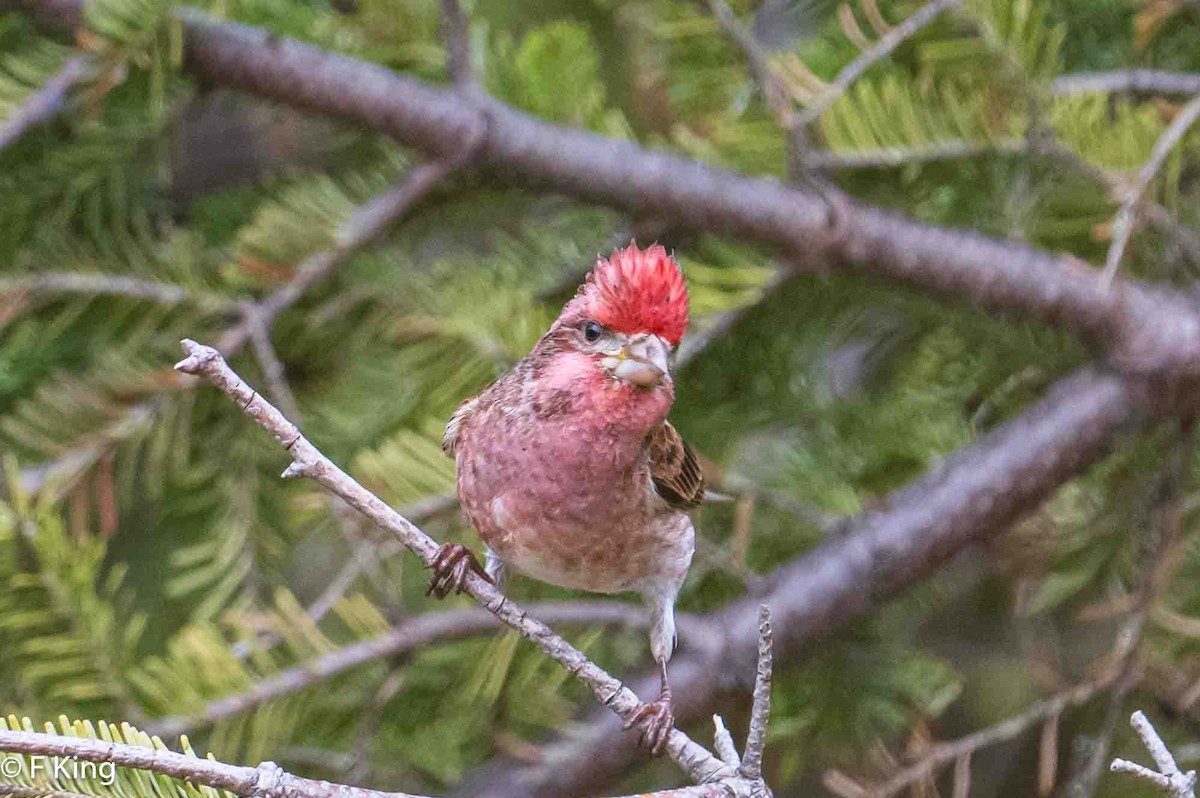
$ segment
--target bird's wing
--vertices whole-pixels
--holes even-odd
[[[694,452],[669,422],[664,422],[662,426],[651,432],[647,442],[648,446],[652,481],[659,496],[673,508],[683,510],[698,506],[704,498],[704,482],[702,470]]]
[[[469,418],[474,413],[480,397],[477,395],[463,402],[455,411],[447,423],[443,433],[442,450],[449,457],[454,458],[456,454],[456,449],[460,431]]]

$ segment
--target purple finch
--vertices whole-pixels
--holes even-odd
[[[487,548],[486,569],[482,571],[468,548],[444,544],[435,563],[429,591],[441,596],[460,588],[468,570],[474,569],[500,584],[505,567],[561,587],[604,593],[634,591],[642,595],[651,615],[650,647],[662,674],[660,697],[640,708],[629,725],[641,725],[643,743],[660,754],[674,722],[666,667],[675,643],[674,603],[694,554],[694,528],[687,511],[703,499],[703,477],[695,455],[666,418],[675,396],[670,361],[688,323],[688,297],[679,264],[659,245],[640,251],[635,244],[598,261],[580,289],[528,355],[510,371],[458,408],[445,429],[444,450],[456,459],[458,493],[465,511]]]

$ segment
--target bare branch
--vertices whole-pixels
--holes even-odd
[[[1129,92],[1136,93],[1193,95],[1200,94],[1200,73],[1180,73],[1149,69],[1131,69],[1118,71],[1061,75],[1052,82],[1052,91],[1059,96],[1084,93],[1112,93]]]
[[[1129,189],[1114,221],[1112,239],[1108,252],[1103,276],[1106,281],[1111,282],[1116,274],[1133,230],[1137,208],[1150,184],[1171,152],[1200,117],[1200,93],[1180,110],[1156,142],[1149,158],[1141,168],[1133,184]]]
[[[318,451],[293,424],[234,373],[215,349],[184,340],[183,345],[188,357],[176,366],[180,371],[202,377],[233,399],[243,411],[271,433],[294,459],[284,476],[305,476],[313,479],[360,511],[382,528],[391,532],[427,565],[432,563],[438,550],[435,542],[363,487]],[[600,703],[626,721],[633,715],[642,703],[634,693],[539,621],[506,598],[487,580],[472,573],[467,580],[464,591],[500,620],[513,628],[587,685]],[[673,729],[667,743],[667,754],[698,784],[731,777],[729,768],[679,730]]]
[[[799,115],[798,124],[802,129],[812,124],[872,66],[889,55],[899,46],[937,18],[943,11],[961,4],[963,0],[932,0],[928,4],[882,35],[879,40],[839,72],[832,84],[829,93],[807,108]]]
[[[42,87],[31,93],[19,107],[0,123],[0,152],[4,151],[31,129],[48,121],[63,109],[68,94],[73,87],[87,76],[89,69],[89,59],[82,54],[69,57],[56,74]]]
[[[273,798],[280,795],[288,795],[297,798],[409,798],[405,793],[386,793],[337,785],[297,777],[282,771],[278,766],[268,762],[254,768],[231,765],[161,749],[89,739],[0,729],[0,751],[31,756],[62,757],[97,763],[113,763],[119,766],[144,770],[201,785],[227,790],[244,798]]]
[[[272,398],[281,406],[286,414],[299,421],[301,417],[298,405],[286,376],[285,369],[276,352],[270,338],[270,332],[257,305],[250,305],[245,310],[244,324],[248,327],[250,340]]]
[[[95,763],[112,763],[118,766],[147,771],[190,783],[228,791],[242,798],[420,798],[407,793],[384,792],[298,777],[287,772],[273,762],[264,762],[255,768],[227,764],[211,759],[177,753],[163,748],[108,742],[102,740],[0,729],[0,751],[26,756],[55,757]],[[756,795],[757,784],[735,776],[721,781],[690,787],[648,794],[657,798],[749,798]],[[49,789],[0,784],[0,796],[68,798],[83,798],[77,793]]]
[[[714,733],[714,749],[722,761],[731,767],[741,769],[741,758],[737,751],[732,736],[720,715],[713,715]]]
[[[739,770],[744,777],[753,780],[760,779],[762,774],[762,760],[770,714],[773,659],[772,653],[773,639],[769,609],[765,604],[760,606],[758,623],[759,627],[758,661],[754,688],[752,709],[746,746]]]
[[[1119,758],[1113,760],[1110,766],[1110,771],[1128,773],[1149,781],[1159,789],[1175,798],[1195,798],[1194,790],[1197,776],[1195,771],[1181,772],[1173,756],[1146,716],[1140,710],[1133,713],[1130,722],[1158,766],[1158,773],[1136,763]]]

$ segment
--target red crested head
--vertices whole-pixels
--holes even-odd
[[[616,332],[627,334],[649,333],[660,337],[674,346],[678,345],[688,325],[688,300],[686,284],[678,263],[661,245],[654,245],[642,251],[632,242],[627,248],[616,250],[609,259],[600,258],[575,296],[564,308],[559,321],[593,320]]]

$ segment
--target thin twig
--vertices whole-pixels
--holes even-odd
[[[244,323],[248,326],[249,335],[253,350],[262,370],[270,395],[289,417],[294,418],[298,421],[302,418],[297,402],[287,379],[285,369],[276,352],[270,338],[270,332],[256,305],[246,307]]]
[[[742,775],[751,780],[762,779],[762,759],[765,746],[771,706],[771,692],[773,661],[772,649],[773,639],[769,608],[763,604],[759,610],[759,634],[758,657],[751,715],[746,745],[739,770]]]
[[[415,207],[440,183],[474,155],[477,142],[469,143],[463,155],[457,161],[431,161],[417,166],[398,184],[373,198],[358,209],[343,223],[336,233],[334,247],[309,256],[296,269],[291,279],[258,304],[255,321],[245,320],[226,331],[216,347],[227,356],[236,353],[250,338],[256,324],[269,329],[278,315],[296,303],[312,286],[328,277],[350,257],[374,242]]]
[[[895,147],[873,151],[840,152],[831,150],[809,152],[806,164],[812,169],[826,172],[844,169],[888,169],[911,165],[995,155],[1017,155],[1029,152],[1028,142],[1023,139],[1004,139],[996,141],[975,141],[960,139],[952,139],[909,148]]]
[[[1200,94],[1200,73],[1181,73],[1149,69],[1132,69],[1106,72],[1067,74],[1054,79],[1051,85],[1053,93],[1060,96],[1084,93],[1116,93],[1125,92],[1151,94],[1169,94],[1192,95]]]
[[[1118,270],[1127,245],[1133,231],[1137,207],[1147,189],[1170,153],[1200,117],[1200,95],[1197,95],[1182,108],[1157,140],[1148,159],[1140,169],[1117,214],[1113,226],[1112,239],[1107,255],[1103,277],[1107,284],[1112,282]]]
[[[43,271],[23,277],[0,278],[0,294],[18,293],[41,297],[65,295],[94,296],[119,296],[145,300],[168,306],[175,306],[188,301],[205,310],[232,312],[236,308],[236,303],[218,295],[158,281],[119,275],[83,272],[53,272]]]
[[[1065,708],[1086,703],[1111,685],[1112,678],[1082,684],[1035,703],[1022,712],[995,725],[965,736],[954,741],[934,744],[923,758],[899,771],[883,783],[869,786],[864,792],[875,798],[886,798],[902,791],[918,780],[959,759],[976,751],[1017,737],[1030,728],[1050,717],[1060,714]]]
[[[181,371],[202,377],[233,399],[243,411],[272,434],[291,455],[293,462],[284,472],[285,477],[307,477],[313,479],[360,511],[382,528],[391,532],[427,565],[432,565],[439,547],[434,541],[354,480],[316,449],[293,424],[236,374],[215,349],[185,339],[183,346],[188,356],[175,367]],[[533,642],[545,653],[586,684],[600,702],[624,720],[629,720],[642,704],[634,693],[539,621],[510,601],[488,581],[473,573],[467,577],[464,591],[499,619]],[[666,745],[667,754],[697,783],[717,781],[733,775],[728,767],[678,729],[673,729]]]
[[[469,91],[476,91],[478,87],[473,68],[471,54],[471,41],[469,20],[458,0],[441,0],[441,13],[442,34],[445,42],[447,69],[459,89]]]
[[[1130,722],[1154,760],[1158,768],[1158,773],[1136,763],[1119,758],[1114,759],[1110,766],[1110,771],[1128,773],[1149,781],[1162,791],[1168,793],[1174,798],[1195,798],[1194,790],[1197,777],[1195,771],[1181,772],[1173,755],[1145,715],[1140,710],[1133,713]]]
[[[63,109],[68,94],[75,84],[85,78],[89,71],[89,58],[84,55],[74,55],[67,59],[58,72],[49,79],[43,87],[32,92],[17,109],[8,115],[0,125],[0,153],[5,150],[30,130],[52,118]]]
[[[799,114],[797,121],[799,128],[806,128],[814,122],[865,73],[875,64],[889,55],[899,46],[937,18],[943,11],[961,4],[964,0],[933,0],[925,6],[882,35],[878,41],[841,70],[832,83],[828,92]]]
[[[734,43],[742,50],[761,93],[783,129],[791,133],[798,130],[797,115],[789,93],[781,78],[772,68],[768,57],[749,30],[741,23],[725,0],[705,0],[709,9],[720,26]]]

